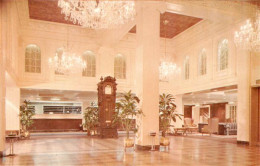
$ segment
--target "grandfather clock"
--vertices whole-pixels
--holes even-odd
[[[100,81],[98,84],[98,104],[99,110],[100,136],[102,138],[114,138],[118,136],[117,130],[116,126],[112,126],[113,117],[115,112],[116,92],[116,79],[110,76],[108,76],[103,79],[103,77],[101,77]]]

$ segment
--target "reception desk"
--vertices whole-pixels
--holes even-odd
[[[33,118],[34,123],[33,124],[30,128],[30,131],[35,132],[57,132],[74,131],[78,131],[82,130],[81,123],[82,125],[82,115],[80,114],[43,114],[39,115],[35,115]]]

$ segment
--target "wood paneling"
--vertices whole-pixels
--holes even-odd
[[[219,103],[215,104],[212,104],[210,105],[211,115],[210,117],[212,118],[217,117],[215,118],[219,118],[219,122],[225,122],[226,120],[225,116],[226,112],[226,104],[228,103]]]
[[[258,117],[258,131],[257,129],[258,133],[258,142],[260,142],[260,88],[258,88],[258,106],[257,111],[258,109],[257,113]]]
[[[167,12],[163,13],[165,14],[161,14],[160,21],[160,35],[161,37],[172,38],[176,36],[184,31],[202,20],[201,18],[192,17],[178,14]],[[136,26],[135,26],[128,32],[132,33],[136,33]],[[163,22],[164,20],[168,20],[170,22],[166,25],[164,25]]]
[[[66,21],[64,17],[64,14],[61,14],[61,10],[58,6],[58,0],[28,0],[29,10],[29,16],[31,19],[35,19],[44,21],[48,21],[60,23],[70,24],[75,25],[70,21]],[[165,36],[165,30],[166,32],[166,37],[168,38],[172,38],[177,35],[189,28],[197,23],[203,19],[193,17],[176,14],[167,12],[166,13],[161,15],[160,24],[160,36],[163,37]],[[163,20],[165,20],[166,19],[171,22],[164,28]],[[136,33],[136,28],[135,26],[128,32],[132,33]]]
[[[33,119],[34,122],[31,128],[29,129],[32,131],[67,131],[77,131],[81,130],[80,126],[82,123],[82,119]]]
[[[259,117],[260,109],[259,111],[260,105],[260,89],[258,88],[251,88],[251,104],[250,121],[250,145],[257,145],[260,141],[260,127],[259,129],[260,123],[260,115]]]
[[[192,118],[192,106],[184,106],[184,118]]]

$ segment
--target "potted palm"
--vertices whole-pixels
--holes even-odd
[[[139,108],[138,110],[137,105],[140,101],[140,99],[135,95],[131,93],[131,89],[130,91],[124,94],[123,95],[116,104],[115,116],[113,121],[113,125],[122,125],[123,128],[126,132],[127,137],[126,138],[124,142],[124,146],[127,147],[133,147],[134,145],[134,139],[130,138],[129,135],[130,130],[132,130],[135,132],[137,132],[138,128],[134,126],[133,125],[133,119],[138,115],[143,115],[143,113]]]
[[[98,117],[98,107],[93,103],[91,103],[91,106],[90,106],[85,109],[84,116],[84,121],[83,125],[87,130],[88,136],[91,136],[91,131],[99,124]]]
[[[170,126],[171,121],[176,122],[177,117],[178,118],[181,120],[182,118],[180,117],[184,115],[182,115],[177,113],[176,110],[176,106],[174,103],[174,97],[170,94],[166,94],[162,93],[164,94],[160,95],[159,104],[159,116],[160,124],[162,131],[162,136],[160,142],[160,144],[164,146],[168,146],[170,142],[169,143],[169,138],[166,138],[166,133],[168,130]]]
[[[30,101],[25,100],[23,104],[23,105],[20,106],[20,113],[19,113],[21,128],[21,136],[27,138],[28,138],[30,137],[29,126],[30,128],[33,123],[33,121],[32,118],[34,114],[35,116],[35,110],[32,106],[30,109],[29,105]]]

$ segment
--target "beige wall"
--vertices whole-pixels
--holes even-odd
[[[0,31],[1,29],[0,38],[0,158],[3,154],[4,149],[5,151],[5,55],[6,57],[5,50],[6,48],[4,44],[5,43],[4,31],[7,28],[5,27],[7,19],[5,11],[3,10],[6,6],[7,5],[2,2],[4,1],[0,1]]]
[[[213,23],[209,21],[204,20],[187,30],[182,33],[173,39],[171,44],[175,49],[175,57],[177,65],[181,68],[181,72],[177,76],[175,84],[173,84],[175,94],[180,94],[220,87],[237,84],[237,76],[236,53],[236,48],[233,41],[233,33],[235,28],[234,25],[229,25],[218,23]],[[217,69],[217,55],[218,43],[224,39],[228,39],[229,43],[229,50],[228,69],[220,72]],[[206,49],[207,59],[207,74],[199,77],[198,70],[198,57],[200,52],[203,48]],[[189,56],[190,60],[190,79],[185,81],[184,76],[184,61],[186,56]]]
[[[5,99],[6,123],[6,130],[18,130],[20,129],[19,114],[20,108],[19,110],[20,104],[20,88],[18,87],[17,86],[15,82],[7,72],[5,73],[6,77],[6,95]]]

